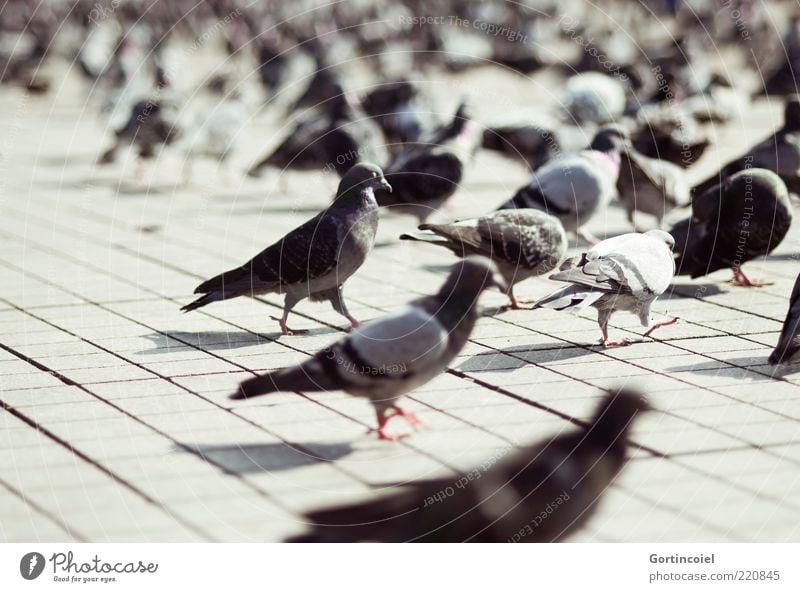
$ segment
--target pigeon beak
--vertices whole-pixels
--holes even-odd
[[[392,192],[392,187],[385,178],[382,178],[380,184],[381,187],[390,193]]]

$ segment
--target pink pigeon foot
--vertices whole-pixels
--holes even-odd
[[[288,335],[297,335],[306,333],[309,331],[306,329],[301,329],[301,330],[289,328],[286,322],[286,318],[280,318],[273,316],[269,317],[276,321],[278,321],[283,334]]]
[[[772,285],[772,282],[763,282],[749,279],[740,269],[733,269],[734,277],[730,281],[733,285],[743,287],[762,287]]]

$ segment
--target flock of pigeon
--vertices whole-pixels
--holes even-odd
[[[416,428],[422,420],[397,404],[400,397],[443,373],[466,344],[480,315],[478,300],[484,290],[495,287],[507,294],[511,309],[597,310],[602,347],[628,345],[609,336],[608,321],[617,310],[636,314],[648,335],[677,319],[654,322],[650,308],[678,274],[697,278],[721,269],[732,269],[734,284],[742,289],[763,285],[746,277],[741,265],[770,253],[785,238],[793,218],[790,194],[800,190],[800,100],[784,79],[800,56],[800,35],[794,22],[782,41],[786,50],[757,93],[785,96],[785,126],[696,186],[689,184],[687,170],[709,145],[700,124],[729,118],[724,99],[750,100],[704,62],[702,45],[692,39],[699,26],[717,26],[715,41],[752,53],[737,23],[719,23],[714,2],[700,3],[689,19],[680,2],[642,2],[650,10],[662,10],[684,29],[684,36],[637,48],[639,59],[614,50],[622,35],[606,29],[588,41],[592,25],[579,2],[533,10],[514,3],[436,2],[436,12],[524,33],[537,42],[490,37],[479,27],[422,27],[411,17],[433,11],[417,1],[339,3],[317,7],[314,19],[296,17],[302,7],[266,2],[257,6],[230,0],[202,3],[197,11],[183,11],[185,2],[154,3],[152,14],[142,19],[135,2],[118,4],[98,22],[92,5],[64,17],[53,7],[31,12],[25,3],[11,3],[33,38],[29,55],[7,55],[3,82],[46,92],[47,82],[34,66],[47,58],[59,19],[72,20],[83,36],[74,60],[95,89],[105,89],[105,109],[124,118],[97,163],[108,166],[130,148],[144,161],[179,145],[189,157],[211,157],[225,164],[247,115],[247,104],[229,71],[205,81],[220,102],[204,120],[187,127],[180,122],[181,99],[168,64],[168,41],[185,34],[196,39],[210,22],[226,22],[220,33],[230,57],[250,52],[267,98],[277,94],[297,53],[313,60],[316,73],[288,110],[302,115],[280,143],[246,172],[256,178],[272,170],[334,172],[341,178],[331,205],[241,265],[201,283],[184,312],[240,296],[285,295],[280,330],[288,336],[303,333],[289,327],[289,314],[301,300],[326,301],[351,325],[347,335],[299,365],[249,379],[231,397],[240,400],[279,391],[306,392],[340,390],[368,400],[376,411],[378,437],[391,441],[406,436],[387,430],[388,420],[399,415]],[[519,451],[444,503],[424,505],[448,480],[415,483],[380,500],[309,514],[315,530],[297,540],[508,541],[562,490],[573,492],[557,516],[543,523],[525,540],[550,541],[565,538],[586,520],[600,495],[624,465],[627,432],[635,416],[649,407],[640,394],[622,390],[607,396],[586,428]],[[564,68],[544,49],[549,41],[581,45],[581,56],[567,67],[560,125],[550,129],[527,121],[498,125],[476,122],[470,99],[463,100],[449,120],[440,121],[421,85],[422,72],[460,71],[489,64],[526,74],[542,68]],[[446,248],[459,258],[438,290],[363,326],[347,309],[344,284],[369,257],[381,217],[391,213],[416,217],[419,226],[398,238]],[[442,206],[457,192],[477,150],[491,150],[529,166],[531,179],[495,210],[478,217],[448,222]],[[774,364],[792,361],[800,351],[800,277],[780,341],[769,361]],[[585,226],[617,199],[626,210],[633,231],[599,241]],[[337,64],[350,51],[382,77],[363,95],[354,92]],[[543,274],[558,284],[552,293],[530,304],[514,297],[515,284]],[[753,32],[764,26],[751,2],[741,1],[739,13]],[[151,71],[152,85],[145,93],[130,90],[139,71]],[[567,258],[569,239],[587,241],[589,249]],[[686,218],[665,226],[666,217],[690,207]],[[642,214],[653,219],[652,228],[640,233]],[[589,146],[580,143],[588,129],[593,138]]]

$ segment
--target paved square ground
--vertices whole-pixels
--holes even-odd
[[[761,290],[732,287],[725,271],[694,281],[680,277],[656,306],[657,313],[680,316],[680,322],[628,347],[608,350],[592,346],[600,334],[592,314],[574,316],[552,311],[497,311],[505,298],[495,293],[485,295],[487,314],[450,370],[407,398],[429,427],[396,444],[365,435],[375,418],[367,403],[339,393],[274,395],[236,404],[226,398],[244,377],[297,362],[340,336],[342,321],[327,304],[301,303],[291,323],[311,330],[307,336],[281,336],[269,316],[280,312],[280,298],[240,299],[184,315],[178,310],[200,281],[245,260],[328,203],[337,180],[321,174],[288,173],[283,180],[221,179],[214,163],[198,164],[189,186],[177,182],[182,156],[166,153],[138,179],[131,161],[106,169],[93,164],[111,138],[83,84],[68,75],[43,99],[3,88],[0,94],[0,424],[0,541],[274,541],[304,530],[298,514],[318,506],[375,496],[392,484],[464,470],[511,447],[574,428],[575,421],[587,418],[604,391],[623,385],[640,386],[661,411],[639,422],[632,436],[632,460],[577,541],[800,541],[800,370],[774,373],[765,361],[777,339],[800,258],[800,231],[797,224],[773,256],[744,266],[749,275],[775,282]],[[414,226],[411,218],[388,215],[381,220],[378,248],[347,286],[352,312],[363,320],[376,317],[437,288],[453,258],[445,250],[395,240]],[[528,81],[495,70],[476,71],[430,84],[444,111],[452,111],[459,91],[473,94],[483,123],[499,111],[537,113],[538,97],[551,81],[545,76]],[[507,198],[529,177],[524,167],[481,152],[444,217],[486,212]],[[778,126],[782,107],[762,101],[726,128],[710,130],[718,143],[694,174],[698,177]],[[276,108],[257,112],[242,135],[232,169],[243,170],[277,140],[285,124]],[[630,230],[617,205],[591,224],[592,231],[612,235]],[[612,320],[614,335],[640,339],[636,318],[622,314]],[[543,278],[520,285],[519,296],[535,299],[555,287]]]

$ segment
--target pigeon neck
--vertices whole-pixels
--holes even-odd
[[[331,207],[334,208],[356,209],[374,204],[377,206],[373,189],[370,187],[354,187],[338,195]]]
[[[478,317],[477,308],[477,301],[483,289],[471,289],[467,286],[453,285],[448,281],[436,296],[437,308],[434,315],[448,331],[456,331],[461,328],[469,333]]]

